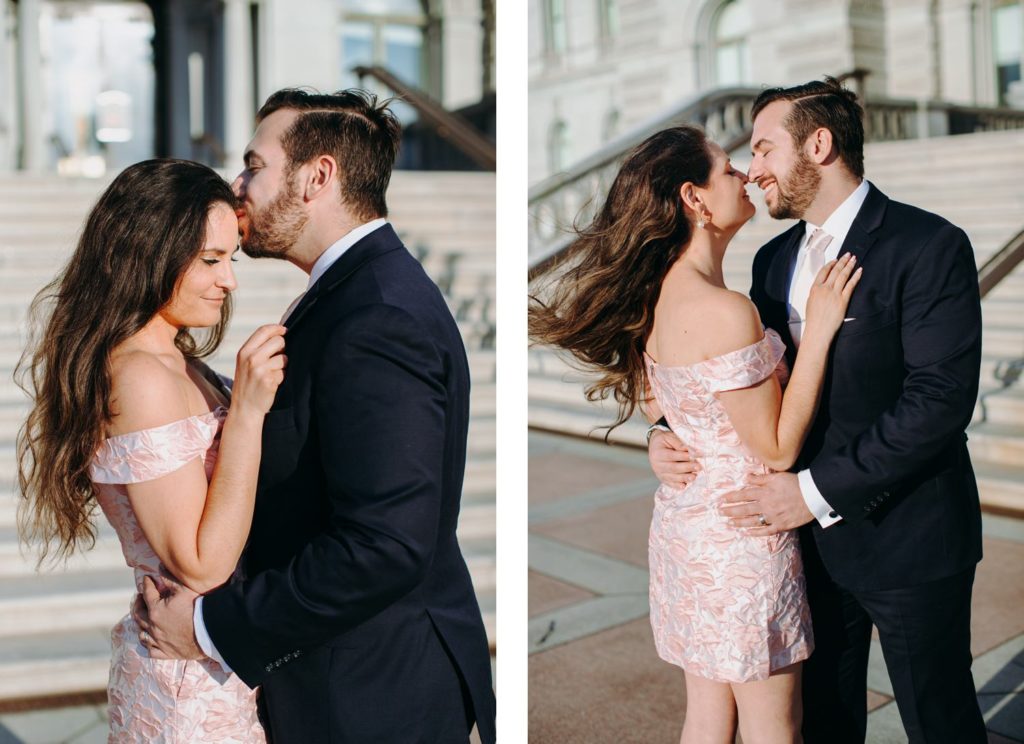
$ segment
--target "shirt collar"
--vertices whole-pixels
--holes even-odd
[[[330,267],[336,261],[350,248],[357,242],[371,233],[388,223],[386,218],[377,218],[354,228],[339,239],[325,250],[314,264],[310,272],[309,279],[306,290],[308,291]]]
[[[823,231],[832,236],[832,241],[830,245],[837,249],[843,244],[853,222],[861,208],[869,192],[869,182],[863,178],[858,186],[833,212],[822,225],[816,226],[809,222],[805,223],[805,245],[811,234],[820,227]]]

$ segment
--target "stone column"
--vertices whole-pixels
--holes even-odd
[[[482,55],[483,43],[482,14],[479,0],[443,0],[442,64],[442,103],[448,110],[477,102],[482,97],[483,64]]]
[[[18,139],[21,145],[20,166],[27,171],[42,171],[46,166],[46,134],[43,130],[43,84],[41,72],[42,65],[39,36],[40,10],[39,0],[21,0],[18,4],[18,68],[20,123]]]
[[[255,111],[253,110],[254,82],[250,4],[249,0],[225,0],[224,30],[225,36],[225,168],[232,173],[241,168],[245,147],[252,135]]]

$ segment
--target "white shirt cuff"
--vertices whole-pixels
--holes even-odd
[[[823,497],[814,482],[809,469],[798,472],[798,482],[802,497],[807,507],[822,528],[826,528],[843,519]]]
[[[202,611],[203,596],[199,596],[196,600],[194,604],[193,622],[196,639],[203,653],[218,663],[226,672],[230,673],[233,671],[217,650],[213,643],[204,623]]]

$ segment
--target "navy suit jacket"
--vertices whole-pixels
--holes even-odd
[[[261,685],[271,735],[280,741],[313,742],[419,741],[424,722],[439,712],[429,692],[445,672],[437,664],[441,646],[453,662],[470,696],[483,742],[494,742],[494,706],[487,639],[468,570],[456,540],[469,420],[469,371],[463,341],[442,295],[388,224],[360,240],[337,260],[303,298],[287,321],[287,372],[265,421],[254,520],[244,559],[245,579],[219,588],[204,598],[204,621],[214,643],[233,670],[250,686]],[[432,658],[424,649],[438,648]]]
[[[848,320],[839,331],[831,351],[820,408],[795,469],[808,469],[823,497],[844,519],[824,530],[814,521],[801,537],[810,563],[818,552],[830,576],[846,589],[863,591],[905,587],[952,575],[974,565],[981,557],[981,525],[978,492],[965,440],[978,392],[981,351],[981,312],[974,253],[965,232],[938,216],[889,199],[872,185],[839,253],[852,252],[865,271],[847,310]],[[787,344],[790,364],[796,351],[789,333],[787,303],[790,277],[805,225],[802,221],[765,245],[754,259],[752,297],[765,324],[779,332]]]

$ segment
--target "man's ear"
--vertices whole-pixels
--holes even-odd
[[[303,198],[307,201],[311,201],[331,191],[333,183],[338,173],[338,165],[331,155],[321,155],[303,167],[309,170],[302,177]]]
[[[824,127],[820,127],[810,134],[805,142],[804,150],[809,159],[818,164],[823,164],[832,158],[834,144],[832,132],[828,129]]]

